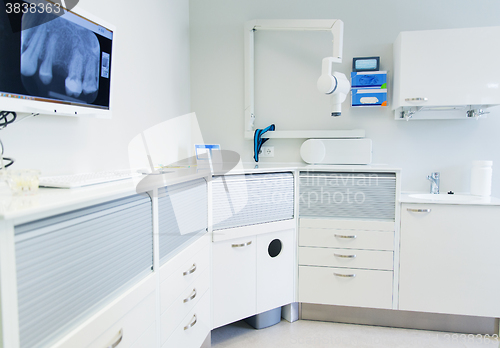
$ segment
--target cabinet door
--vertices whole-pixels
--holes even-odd
[[[491,45],[490,42],[498,42],[500,35],[500,27],[485,27],[483,28],[471,28],[402,32],[394,44],[394,62],[395,66],[394,83],[394,109],[403,106],[444,106],[470,104],[497,104],[499,99],[498,90],[490,86],[500,81],[500,68],[488,63],[500,54],[498,45]],[[424,101],[406,101],[407,98],[428,98]]]
[[[400,284],[399,291],[399,309],[415,311],[494,317],[500,317],[500,302],[498,298],[500,287],[497,276],[500,265],[498,254],[500,217],[500,207],[489,206],[422,204],[403,204],[401,212]]]
[[[295,233],[294,229],[269,233],[257,236],[257,312],[260,313],[288,304],[294,301],[294,278],[296,270],[295,259],[296,250]]]
[[[241,238],[221,242],[213,243],[212,267],[213,311],[213,322],[214,328],[219,327],[256,314],[256,236]]]

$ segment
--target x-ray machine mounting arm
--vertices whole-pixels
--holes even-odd
[[[254,122],[255,118],[254,111],[254,33],[257,30],[284,30],[288,31],[292,30],[305,31],[331,31],[333,38],[333,55],[323,59],[322,70],[322,75],[318,81],[318,89],[323,93],[332,95],[332,115],[336,116],[340,115],[340,103],[344,101],[350,89],[350,85],[344,74],[337,72],[332,72],[331,63],[342,63],[343,45],[343,31],[344,25],[342,21],[338,19],[327,19],[323,20],[256,20],[247,22],[245,26],[245,134],[245,138],[249,139],[253,139]]]

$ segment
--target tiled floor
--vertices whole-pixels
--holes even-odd
[[[469,335],[438,332],[380,327],[301,320],[292,323],[282,320],[279,324],[260,330],[255,330],[243,321],[219,328],[212,331],[212,348],[219,348],[301,348],[320,347],[363,348],[431,348],[499,348],[500,340],[496,337],[492,338],[481,335]]]

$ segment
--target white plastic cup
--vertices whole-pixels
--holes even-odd
[[[491,196],[492,176],[492,169],[493,161],[472,161],[471,180],[471,195],[482,196]]]

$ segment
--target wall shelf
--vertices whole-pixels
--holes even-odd
[[[330,138],[365,138],[365,131],[361,129],[356,130],[307,130],[285,131],[271,131],[267,132],[262,136],[265,138],[279,138],[283,139],[288,138],[309,139],[314,138],[319,138],[323,139]],[[254,135],[254,131],[245,131],[245,139],[253,139]]]

